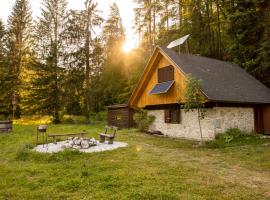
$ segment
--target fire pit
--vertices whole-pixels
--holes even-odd
[[[101,143],[93,138],[91,139],[85,138],[81,138],[75,137],[77,138],[68,138],[68,140],[55,143],[50,143],[46,145],[38,145],[32,150],[42,153],[56,153],[62,151],[66,149],[74,150],[86,153],[92,153],[97,152],[108,151],[128,146],[128,144],[123,142],[118,142],[116,141],[112,144],[107,143],[109,142]]]
[[[89,138],[70,137],[69,137],[62,146],[62,148],[66,148],[79,149],[87,149],[93,146],[96,146],[97,145],[97,141],[93,138],[89,139]]]

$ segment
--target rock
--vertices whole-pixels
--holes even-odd
[[[68,143],[66,143],[61,147],[64,148],[72,148],[72,145]]]
[[[84,149],[88,149],[90,146],[89,142],[86,140],[82,140],[81,143],[81,148]]]
[[[75,145],[71,148],[76,149],[81,149],[81,146]]]
[[[80,139],[76,139],[75,141],[74,139],[74,144],[79,146],[80,144],[81,146],[81,140]]]

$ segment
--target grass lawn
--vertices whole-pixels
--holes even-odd
[[[41,154],[30,151],[35,143],[35,125],[15,125],[13,134],[7,135],[0,135],[0,199],[133,199],[246,199],[270,199],[270,193],[269,187],[270,183],[270,139],[261,139],[255,142],[250,142],[218,148],[211,147],[193,147],[193,142],[189,141],[150,136],[131,130],[120,131],[117,136],[117,141],[124,141],[128,143],[128,147],[106,152],[87,154],[69,151],[65,151],[57,154]],[[88,131],[90,136],[97,137],[97,133],[103,130],[103,124],[95,125],[49,125],[49,132],[58,133],[77,132],[84,129]]]

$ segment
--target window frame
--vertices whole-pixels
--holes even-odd
[[[171,65],[164,67],[158,69],[157,76],[157,82],[160,83],[169,81],[173,81],[174,79],[174,67]]]
[[[167,108],[169,109],[165,109],[164,112],[164,122],[170,124],[180,124],[181,122],[181,109],[177,108]],[[174,112],[178,112],[176,113],[177,119],[175,120],[173,119],[172,114]]]

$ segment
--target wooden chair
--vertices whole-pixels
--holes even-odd
[[[116,133],[118,129],[118,127],[113,127],[115,126],[109,127],[111,126],[105,126],[105,131],[104,133],[100,133],[99,136],[100,140],[99,141],[100,143],[104,143],[107,137],[108,141],[108,144],[113,144],[114,138],[116,137]]]

